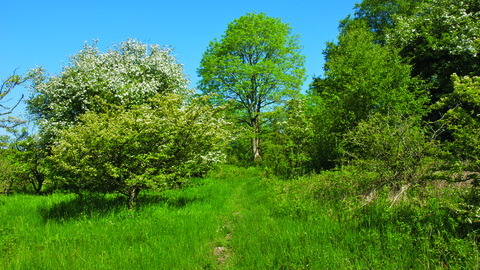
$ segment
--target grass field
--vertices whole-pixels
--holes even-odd
[[[0,197],[0,269],[474,269],[479,267],[478,247],[475,234],[457,226],[447,209],[440,206],[440,200],[433,198],[422,204],[401,203],[389,209],[390,202],[380,196],[376,202],[361,206],[353,206],[349,201],[330,196],[321,183],[322,178],[292,180],[287,182],[265,179],[260,170],[223,167],[203,179],[192,180],[189,188],[170,190],[160,193],[146,192],[140,195],[136,209],[128,211],[125,205],[125,199],[114,195],[78,197],[70,194],[56,194],[40,196],[16,195]]]

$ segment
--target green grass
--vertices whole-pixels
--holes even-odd
[[[379,196],[376,202],[361,206],[354,200],[344,200],[340,192],[331,192],[324,176],[288,181],[267,180],[261,177],[261,170],[222,167],[205,179],[192,180],[194,186],[180,190],[171,190],[160,193],[147,192],[140,195],[135,211],[127,211],[124,197],[109,195],[102,197],[79,197],[68,194],[55,194],[42,196],[18,195],[0,197],[0,269],[448,269],[476,269],[479,261],[477,239],[473,230],[458,227],[449,210],[442,207],[440,198],[433,198],[420,206],[412,201],[401,202],[391,208],[387,196]]]
[[[124,199],[113,195],[102,198],[86,198],[80,199],[73,195],[58,195],[40,196],[18,195],[1,198],[0,214],[2,218],[0,224],[0,269],[7,269],[202,269],[215,268],[216,259],[213,253],[217,232],[224,224],[223,217],[232,212],[229,197],[234,186],[226,182],[212,184],[207,181],[200,186],[183,190],[172,190],[157,194],[144,194],[138,200],[137,209],[133,211],[126,210]]]

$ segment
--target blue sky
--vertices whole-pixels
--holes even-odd
[[[1,1],[0,6],[0,79],[6,79],[17,67],[20,74],[37,65],[42,66],[50,73],[60,73],[62,62],[68,62],[68,55],[74,54],[81,49],[86,40],[90,45],[94,39],[99,39],[98,48],[102,51],[130,37],[149,44],[171,45],[175,50],[178,59],[184,66],[186,74],[190,76],[192,89],[198,80],[196,72],[203,53],[212,39],[221,37],[230,22],[246,13],[263,12],[272,17],[281,18],[284,23],[289,23],[294,32],[301,35],[300,42],[304,47],[302,52],[306,57],[306,66],[308,77],[301,90],[306,90],[314,75],[322,75],[324,62],[322,53],[326,41],[335,40],[338,33],[338,21],[353,13],[356,0],[344,0],[328,1],[324,0],[295,2],[281,0],[273,1],[251,0],[243,1],[216,1],[212,0],[196,1],[185,0],[169,1],[104,1],[100,0],[94,1],[32,1]],[[9,96],[15,100],[22,92],[28,95],[25,89],[17,88],[17,93]],[[24,109],[24,105],[15,110],[14,115],[21,113]]]

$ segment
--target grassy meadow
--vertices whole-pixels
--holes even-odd
[[[205,179],[192,179],[186,187],[157,193],[149,191],[141,194],[134,210],[128,211],[123,197],[113,195],[80,197],[76,195],[60,193],[40,196],[19,194],[0,197],[0,269],[476,269],[479,265],[477,238],[474,229],[458,225],[448,207],[440,203],[442,196],[456,197],[459,191],[429,187],[412,189],[409,195],[397,200],[393,206],[391,195],[379,192],[371,203],[355,197],[341,188],[342,177],[333,172],[284,181],[271,178],[258,168],[245,169],[225,166],[211,173]]]

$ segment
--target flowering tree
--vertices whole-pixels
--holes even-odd
[[[104,53],[100,52],[96,46],[97,40],[89,47],[86,43],[83,49],[76,54],[69,57],[69,62],[63,66],[61,74],[49,76],[43,68],[39,67],[29,72],[32,77],[31,96],[27,101],[29,110],[37,119],[43,135],[54,136],[61,130],[73,126],[78,120],[78,116],[89,111],[98,111],[102,109],[92,102],[95,96],[110,104],[123,105],[127,107],[145,103],[147,99],[159,94],[174,93],[181,95],[189,95],[192,91],[187,88],[189,82],[184,73],[182,65],[178,63],[170,48],[163,48],[158,45],[147,45],[133,39],[128,39]]]
[[[363,1],[355,3],[355,19],[360,19],[365,21],[375,37],[374,42],[380,44],[385,45],[386,33],[395,28],[395,21],[393,18],[396,16],[411,16],[417,12],[417,7],[422,3],[429,0],[363,0]],[[342,28],[342,22],[349,22],[344,20],[339,23]]]
[[[127,110],[127,106],[116,106],[103,103],[101,106],[105,113],[95,113],[90,111],[79,117],[79,123],[71,128],[59,132],[58,144],[54,145],[52,158],[63,172],[62,180],[66,186],[79,190],[83,189],[101,192],[118,192],[127,196],[130,209],[141,189],[149,188],[160,190],[170,187],[180,177],[203,174],[213,166],[224,161],[225,157],[222,151],[230,135],[227,127],[228,123],[222,119],[223,106],[213,107],[206,104],[210,97],[206,96],[191,100],[187,106],[179,94],[168,94],[164,96],[158,95],[149,101],[149,105],[136,105]]]
[[[480,6],[478,0],[465,0],[461,1],[451,0],[435,0],[424,2],[413,16],[399,16],[395,18],[397,22],[394,31],[387,35],[387,42],[402,49],[401,55],[409,60],[413,67],[412,76],[419,76],[430,83],[430,91],[432,98],[432,103],[438,101],[441,97],[454,91],[450,77],[454,72],[460,76],[478,76],[480,69],[478,55],[480,48],[480,28],[477,24],[480,20]],[[435,113],[431,115],[439,115]]]
[[[436,0],[423,3],[419,6],[417,13],[412,16],[400,16],[396,17],[397,23],[395,31],[389,35],[389,38],[395,40],[401,45],[407,45],[415,42],[420,39],[424,39],[426,45],[434,51],[446,51],[453,55],[458,55],[465,53],[476,57],[478,50],[478,39],[480,36],[480,29],[478,26],[478,20],[480,17],[480,6],[476,0],[455,1],[453,0]]]

